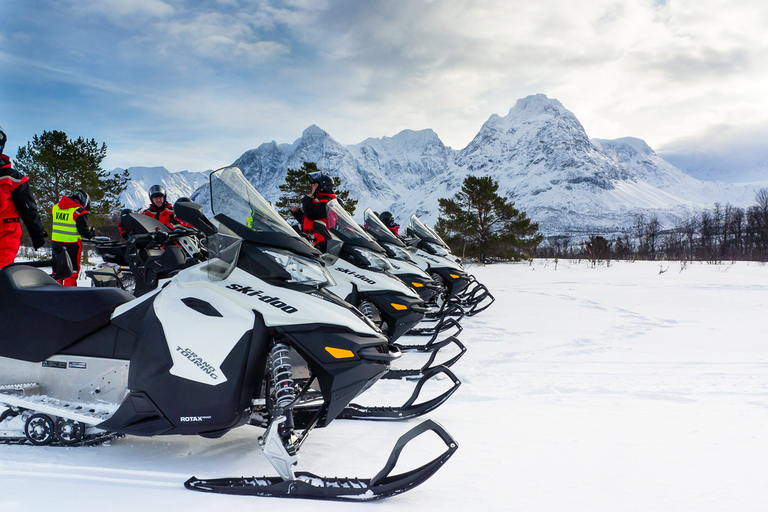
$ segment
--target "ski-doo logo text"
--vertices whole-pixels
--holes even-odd
[[[195,353],[188,348],[183,348],[177,345],[177,349],[181,354],[206,373],[214,380],[219,379],[215,372],[215,368],[211,365],[204,361]]]
[[[264,302],[289,314],[297,313],[298,309],[285,303],[277,297],[264,295],[262,290],[255,290],[249,286],[247,286],[236,284],[230,284],[226,288],[236,291],[252,297],[257,297],[260,301]]]
[[[337,270],[340,272],[351,275],[351,276],[356,278],[362,281],[375,286],[376,282],[372,280],[361,274],[359,274],[350,269],[338,268]]]
[[[181,422],[200,422],[211,419],[211,416],[188,416],[186,417],[181,417],[179,418]]]

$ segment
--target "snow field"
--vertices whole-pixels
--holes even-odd
[[[38,506],[94,511],[255,509],[288,511],[373,510],[422,511],[497,511],[764,510],[768,499],[764,476],[768,473],[768,347],[765,342],[768,266],[755,263],[682,265],[678,262],[614,262],[593,267],[588,262],[537,260],[530,264],[502,264],[468,269],[495,294],[497,302],[485,312],[461,322],[465,329],[459,337],[469,350],[452,369],[464,383],[448,402],[427,416],[442,424],[456,439],[460,449],[435,476],[416,489],[381,502],[348,504],[211,495],[184,490],[182,484],[189,476],[210,477],[275,474],[255,443],[262,430],[244,426],[217,440],[188,437],[127,438],[94,448],[39,448],[28,446],[0,446],[0,510],[14,512]],[[338,421],[314,432],[303,447],[298,469],[328,476],[373,476],[383,465],[397,438],[423,419],[397,423]],[[395,405],[410,395],[411,382],[380,382],[355,401],[367,405]],[[443,449],[440,443],[424,435],[403,454],[404,463],[419,464]],[[425,393],[439,393],[446,382],[425,385]]]

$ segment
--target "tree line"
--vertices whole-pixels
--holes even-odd
[[[540,257],[575,257],[599,260],[619,259],[712,261],[733,260],[768,261],[768,189],[759,189],[755,196],[755,204],[746,208],[716,203],[713,207],[685,217],[670,228],[664,228],[656,216],[637,215],[634,226],[623,234],[609,239],[601,235],[591,235],[585,242],[582,237],[552,237],[539,247],[536,254]]]

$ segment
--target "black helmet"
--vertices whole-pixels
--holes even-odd
[[[379,216],[380,220],[388,227],[393,227],[397,225],[394,220],[393,214],[392,213],[388,211],[383,211]]]
[[[1,154],[7,141],[7,137],[4,131],[0,125],[0,152]]]
[[[82,189],[78,189],[69,196],[70,198],[78,203],[87,210],[90,209],[90,198],[88,194],[84,191]]]
[[[125,208],[121,210],[119,216],[121,219],[126,216],[134,212],[133,211],[133,210],[129,208]]]
[[[148,194],[151,201],[154,197],[157,197],[162,196],[165,200],[167,196],[166,197],[166,192],[164,188],[160,185],[154,185],[149,189]]]
[[[183,202],[194,202],[188,197],[184,196],[179,198],[176,200],[176,203]]]
[[[327,193],[329,194],[334,192],[334,182],[332,177],[328,175],[321,171],[316,171],[318,172],[308,173],[308,178],[311,183],[317,183],[318,185],[317,191],[321,193]]]

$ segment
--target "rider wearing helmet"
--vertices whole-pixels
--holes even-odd
[[[173,229],[175,224],[178,224],[173,213],[173,207],[167,200],[165,189],[160,185],[153,185],[148,192],[151,205],[141,213],[153,217],[163,224]]]
[[[58,282],[65,286],[77,286],[77,280],[80,268],[80,262],[82,254],[82,238],[90,239],[95,235],[94,229],[88,226],[88,208],[90,208],[90,196],[84,191],[79,189],[68,195],[63,195],[58,203],[52,207],[52,217],[53,227],[51,236],[53,253],[57,254],[63,251],[68,251],[73,268],[73,272],[71,276]]]
[[[395,223],[394,217],[392,213],[388,211],[384,211],[379,215],[379,219],[392,231],[395,236],[399,236],[399,224]]]
[[[13,262],[19,250],[22,234],[21,221],[25,225],[30,235],[35,250],[43,246],[47,235],[39,216],[36,203],[31,193],[28,182],[28,178],[12,168],[10,158],[2,152],[8,137],[0,126],[0,269]]]
[[[303,233],[313,234],[315,240],[314,244],[320,250],[324,252],[327,244],[325,238],[319,233],[314,231],[314,222],[319,221],[327,224],[327,203],[331,200],[336,198],[334,191],[334,182],[332,177],[320,171],[308,173],[308,180],[312,185],[311,192],[303,198],[301,207],[294,205],[291,209],[292,214],[301,225]]]

